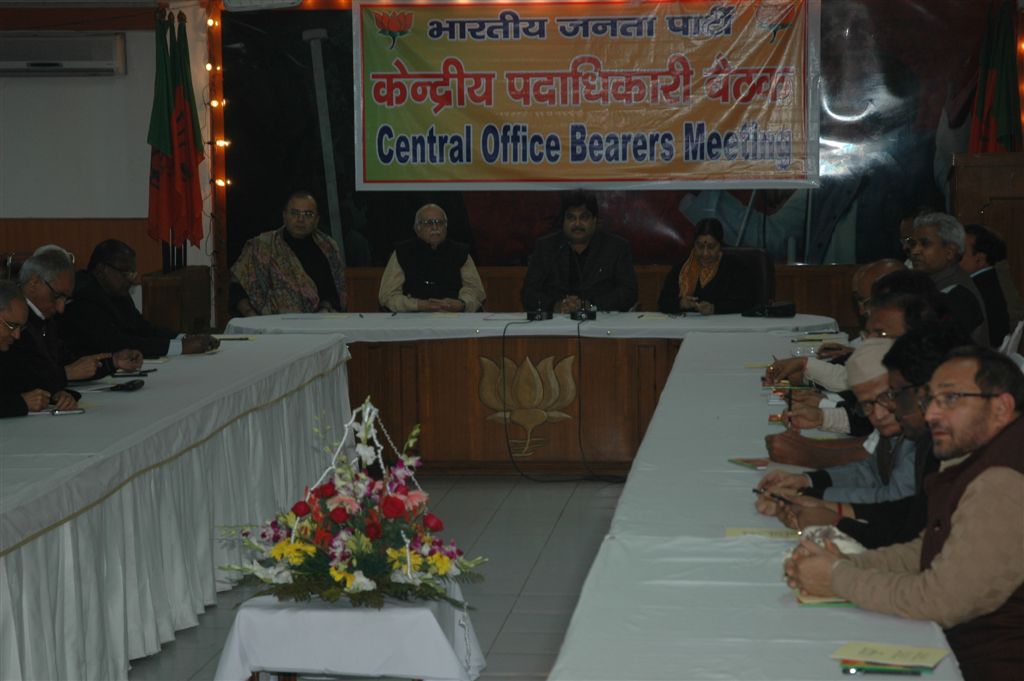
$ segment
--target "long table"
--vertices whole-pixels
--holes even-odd
[[[549,677],[553,681],[663,681],[683,679],[735,679],[816,680],[841,678],[839,665],[828,656],[844,643],[855,640],[948,648],[941,630],[934,623],[906,620],[844,607],[800,607],[781,579],[784,554],[794,543],[752,534],[726,538],[726,528],[780,529],[781,524],[755,513],[751,489],[764,474],[728,463],[731,457],[764,455],[763,436],[775,428],[766,421],[772,410],[758,381],[762,371],[744,365],[788,354],[792,346],[789,337],[764,334],[690,334],[679,354],[621,496],[612,524],[588,575],[556,663]],[[955,659],[950,654],[930,678],[960,679]]]
[[[314,427],[339,434],[350,412],[346,383],[347,350],[340,335],[260,337],[247,342],[226,342],[214,354],[177,357],[156,366],[142,390],[134,393],[86,392],[82,399],[85,415],[35,416],[0,421],[0,679],[124,679],[129,660],[154,653],[180,629],[197,625],[197,615],[228,585],[218,567],[242,560],[240,545],[219,541],[219,528],[258,522],[287,507],[326,465]]]
[[[694,331],[785,333],[833,329],[833,320],[811,314],[781,319],[747,318],[735,315],[671,317],[654,313],[599,313],[597,320],[579,323],[561,315],[549,321],[526,322],[524,314],[355,314],[289,315],[233,319],[227,331],[246,334],[343,333],[354,356],[349,366],[350,396],[355,404],[370,395],[381,409],[389,431],[405,433],[417,423],[425,424],[420,445],[426,471],[503,473],[517,466],[534,473],[626,473],[644,435],[682,339]]]

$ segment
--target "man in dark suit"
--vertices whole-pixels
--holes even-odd
[[[522,291],[522,302],[526,310],[547,310],[557,313],[571,313],[587,305],[608,311],[629,311],[637,301],[637,284],[629,243],[623,238],[598,228],[598,207],[595,195],[581,191],[574,191],[562,196],[561,231],[538,239],[529,263]]]
[[[133,249],[122,241],[110,239],[95,246],[86,271],[77,272],[73,302],[69,303],[61,319],[60,330],[62,340],[74,351],[82,353],[113,352],[126,347],[138,349],[146,357],[201,353],[217,347],[219,341],[206,334],[186,335],[154,326],[145,320],[136,308],[129,294],[131,287],[138,283],[136,255]]]
[[[964,255],[960,262],[960,268],[969,275],[980,292],[984,302],[989,331],[989,337],[992,345],[998,347],[1010,330],[1008,304],[998,276],[994,266],[1006,258],[1006,244],[994,233],[980,224],[965,225],[965,244]]]
[[[19,285],[30,311],[27,322],[9,351],[0,356],[0,369],[8,383],[22,389],[42,388],[54,396],[65,389],[69,381],[90,379],[101,375],[102,362],[106,359],[112,360],[113,367],[126,370],[137,369],[142,364],[142,355],[137,350],[122,349],[114,353],[103,353],[78,356],[60,340],[56,316],[63,312],[72,299],[74,286],[74,270],[71,262],[63,250],[53,249],[35,255],[25,261],[19,274]]]
[[[982,296],[969,276],[958,267],[964,251],[965,232],[963,227],[955,217],[944,213],[929,213],[917,217],[914,222],[911,253],[913,269],[927,273],[944,296],[949,313],[975,343],[983,347],[990,347],[990,340]]]
[[[0,352],[7,352],[14,341],[18,340],[27,323],[29,310],[24,297],[17,285],[11,281],[0,281]],[[0,367],[0,418],[4,417],[21,416],[44,409],[50,403],[51,393],[40,388],[22,390],[11,382]],[[59,409],[72,409],[78,405],[73,395],[66,393],[59,393],[56,402]]]

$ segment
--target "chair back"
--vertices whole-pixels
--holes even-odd
[[[751,273],[750,277],[756,287],[756,299],[757,305],[765,305],[774,301],[775,293],[774,261],[766,251],[758,248],[740,247],[725,247],[722,252],[735,260],[746,271]]]

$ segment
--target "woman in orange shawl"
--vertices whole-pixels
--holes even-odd
[[[696,226],[696,235],[693,247],[686,261],[674,267],[667,275],[659,299],[659,309],[666,314],[677,314],[692,311],[705,315],[741,312],[755,305],[755,288],[749,276],[728,253],[723,252],[723,227],[718,220],[710,218],[699,221]]]

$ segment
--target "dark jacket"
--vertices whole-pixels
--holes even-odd
[[[129,297],[117,298],[109,296],[92,274],[81,270],[77,275],[73,301],[68,305],[60,320],[59,330],[61,338],[75,354],[82,355],[106,352],[114,352],[124,349],[138,349],[148,359],[168,354],[169,340],[178,336],[175,332],[152,325],[143,318]]]
[[[20,338],[13,343],[7,352],[0,353],[0,376],[3,376],[4,391],[25,392],[39,387],[53,394],[68,386],[64,366],[75,359],[59,338],[57,319],[42,320],[31,310],[27,322],[21,333]]]
[[[4,377],[0,376],[0,383],[2,383],[4,392],[0,394],[0,418],[8,417],[23,416],[28,413],[26,402],[22,398],[20,392],[13,391],[9,392]]]
[[[1010,330],[1008,306],[996,270],[991,268],[971,274],[972,280],[979,291],[984,303],[985,314],[988,322],[989,340],[993,347],[999,347]]]
[[[983,299],[981,294],[969,275],[956,265],[951,265],[945,269],[930,275],[943,297],[951,319],[978,345],[990,348],[991,341],[988,334],[988,328]]]
[[[580,266],[575,252],[561,231],[539,238],[530,259],[522,290],[523,308],[529,311],[540,309],[553,310],[556,304],[569,295],[577,295],[604,311],[629,311],[637,301],[637,283],[629,243],[623,238],[599,229],[594,234],[587,248],[584,263]],[[578,287],[571,286],[573,281],[579,281]]]
[[[727,253],[723,253],[716,276],[703,288],[698,281],[694,294],[699,300],[713,303],[715,314],[726,314],[743,312],[753,307],[757,301],[756,287],[749,272],[745,271],[736,260]],[[681,263],[672,268],[666,277],[659,298],[658,307],[661,312],[669,314],[678,314],[682,312],[679,299],[679,275],[684,263]]]
[[[462,283],[461,270],[468,258],[469,252],[466,246],[446,239],[435,249],[418,237],[396,245],[395,254],[404,274],[403,291],[405,295],[420,299],[443,298],[458,299]]]

